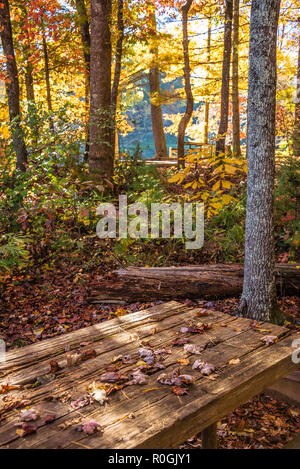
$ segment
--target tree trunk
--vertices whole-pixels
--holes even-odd
[[[90,67],[90,39],[89,22],[85,4],[85,0],[76,0],[76,6],[79,23],[81,36],[81,40],[83,49],[84,58],[86,66],[86,72],[89,79]]]
[[[275,119],[277,74],[276,63],[277,30],[280,5],[280,0],[252,0],[250,31],[249,70],[248,105],[248,140],[247,144],[248,166],[248,189],[246,227],[245,262],[244,285],[240,308],[240,312],[246,313],[248,317],[258,320],[272,320],[275,309],[276,298],[274,270],[274,227],[273,212],[275,161]]]
[[[205,105],[205,116],[204,137],[204,144],[208,144],[209,119],[210,105],[209,99],[207,99]],[[207,48],[207,55],[208,69],[207,78],[209,78],[210,65],[211,57],[211,20],[209,17],[208,23],[208,27]]]
[[[233,21],[233,47],[232,70],[232,115],[233,137],[233,155],[238,158],[241,156],[240,133],[240,119],[239,96],[239,16],[240,0],[234,0]]]
[[[183,38],[184,64],[184,72],[185,90],[187,102],[186,111],[179,124],[178,133],[178,169],[179,169],[185,166],[184,153],[184,142],[186,129],[189,123],[193,113],[194,104],[194,100],[191,87],[190,68],[189,48],[188,27],[188,14],[192,4],[193,0],[187,0],[185,4],[182,8],[182,16]]]
[[[92,287],[89,296],[89,300],[94,303],[108,302],[129,302],[178,299],[197,299],[201,298],[210,299],[239,296],[243,288],[243,278],[244,270],[242,264],[220,264],[216,265],[187,266],[179,267],[153,268],[129,268],[117,270],[111,274],[108,280],[103,279]],[[276,264],[276,280],[278,292],[282,295],[297,295],[300,291],[300,270],[296,264]]]
[[[295,114],[294,134],[293,139],[293,144],[294,156],[300,157],[300,40],[299,38],[299,43],[298,64],[297,80],[296,91]]]
[[[91,0],[91,71],[90,127],[89,171],[91,176],[111,179],[113,175],[113,152],[111,144],[112,118],[111,105],[111,67],[112,63],[111,38],[110,26],[111,22],[112,6],[112,0]]]
[[[220,122],[217,139],[216,146],[216,154],[225,154],[225,149],[226,136],[228,129],[229,103],[229,94],[230,72],[230,67],[232,44],[232,29],[233,7],[233,0],[226,0],[225,18],[224,37],[224,44],[223,63],[222,78],[221,101],[221,109]]]
[[[13,146],[16,156],[16,168],[22,171],[26,171],[27,157],[27,152],[25,144],[23,132],[21,124],[20,99],[19,81],[14,49],[10,16],[9,5],[8,0],[4,0],[0,6],[0,32],[3,50],[6,60],[7,78],[6,83],[6,87],[8,98],[9,114],[10,118]]]
[[[49,62],[48,49],[45,33],[43,32],[42,40],[43,44],[44,61],[45,67],[45,76],[46,86],[47,98],[48,110],[51,114],[53,110],[52,105],[51,91],[50,78]],[[53,133],[54,131],[54,126],[52,117],[51,115],[49,120],[50,124],[50,128]]]
[[[25,54],[27,62],[26,65],[25,75],[26,95],[27,101],[30,102],[34,103],[35,101],[34,87],[33,80],[33,68],[32,63],[28,60],[30,52],[29,51],[29,47],[27,46],[25,50]]]
[[[152,58],[151,61],[151,67],[149,71],[150,104],[151,108],[152,128],[155,147],[155,159],[162,160],[168,159],[167,145],[164,130],[161,102],[161,95],[159,73],[159,64],[158,49],[157,38],[156,17],[155,12],[150,14],[150,20],[153,27],[153,43],[150,52]]]
[[[121,74],[122,58],[123,49],[124,29],[124,21],[123,16],[124,4],[124,0],[118,0],[118,16],[117,21],[118,33],[118,37],[116,47],[115,60],[115,64],[114,77],[112,89],[112,137],[111,144],[113,155],[113,159],[115,159],[116,153],[116,117],[118,102],[119,87]]]
[[[90,26],[85,4],[85,0],[76,0],[76,6],[80,29],[82,46],[83,50],[84,58],[86,69],[85,97],[86,117],[86,132],[85,154],[84,158],[86,162],[88,160],[89,146],[89,117],[90,98],[89,100],[90,92],[90,34]]]

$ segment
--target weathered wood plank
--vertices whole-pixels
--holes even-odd
[[[150,323],[154,321],[159,321],[170,316],[181,313],[187,307],[177,302],[172,301],[161,305],[155,306],[152,308],[127,315],[108,321],[75,331],[71,333],[56,337],[22,348],[13,350],[6,353],[6,359],[4,363],[0,363],[0,378],[2,370],[10,369],[15,366],[19,366],[23,364],[34,363],[45,357],[54,357],[59,354],[64,352],[65,347],[79,346],[80,342],[101,340],[110,335],[115,334],[123,329],[130,329],[140,325]]]
[[[159,406],[162,417],[165,411],[169,412],[178,409],[178,401],[175,395],[170,396],[170,392],[165,385],[158,390],[151,391],[143,396],[141,392],[136,397],[136,389],[130,388],[126,392],[128,399],[123,396],[117,403],[117,406],[109,409],[105,409],[101,408],[94,411],[94,405],[89,408],[83,408],[81,414],[99,418],[102,425],[107,423],[107,427],[100,443],[102,447],[109,447],[109,440],[113,447],[132,447],[128,441],[123,441],[121,435],[128,435],[128,425],[131,426],[132,422],[127,417],[125,428],[123,429],[124,424],[123,417],[132,411],[136,413],[136,418],[132,421],[136,422],[138,434],[144,430],[145,417],[149,422],[148,415],[152,418],[153,411],[157,416],[155,408]],[[210,359],[212,355],[221,364],[233,357],[246,355],[262,343],[260,340],[260,334],[256,331],[249,330],[246,332],[232,329],[236,335],[241,335],[240,348],[234,342],[228,346],[224,348],[224,344],[220,344],[207,350],[204,354],[204,359]],[[66,444],[70,441],[70,438],[82,440],[80,434],[74,434],[74,430],[61,433],[58,429],[51,430],[50,425],[46,429],[41,428],[36,436],[32,435],[24,440],[18,440],[12,445],[18,447],[47,447],[42,445],[50,444],[49,448],[59,445],[60,434]],[[188,396],[184,396],[183,402],[192,406],[193,411],[194,401],[201,393],[205,397],[207,393],[202,390],[200,386],[195,386],[194,391]],[[277,326],[272,326],[272,333],[284,334],[286,330]],[[151,377],[149,386],[157,384],[155,376]],[[119,424],[111,424],[115,416],[115,420],[121,419]],[[226,335],[226,328],[220,328],[220,332]],[[165,399],[167,399],[166,405],[161,406]],[[170,366],[174,365],[175,356],[172,362]],[[173,403],[170,408],[170,398]],[[129,438],[135,438],[132,434]],[[236,326],[235,329],[242,329]],[[180,357],[180,352],[176,352]],[[203,381],[202,376],[199,381]],[[92,443],[84,442],[88,445]],[[120,437],[123,442],[120,443]]]

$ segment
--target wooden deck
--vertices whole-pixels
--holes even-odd
[[[292,342],[299,334],[293,334],[285,328],[269,324],[263,324],[255,328],[250,320],[237,318],[218,312],[189,307],[176,302],[170,302],[146,310],[121,317],[7,353],[5,363],[0,363],[0,422],[0,448],[108,448],[112,449],[149,448],[174,448],[199,431],[210,428],[204,435],[209,447],[214,437],[210,433],[215,423],[228,413],[270,385],[299,367],[292,362]],[[147,383],[143,385],[126,385],[127,381],[123,381],[123,387],[108,395],[108,400],[104,405],[94,402],[79,408],[75,405],[88,395],[88,386],[97,381],[103,373],[115,370],[128,377],[139,361],[138,350],[142,347],[154,350],[165,349],[164,359],[159,362],[165,366],[165,370],[143,366],[143,372],[149,375]],[[187,386],[188,394],[180,396],[174,394],[171,386],[160,384],[156,378],[162,373],[167,373],[179,367],[181,374],[193,375],[194,382]],[[20,427],[15,426],[20,422],[20,402],[38,411],[40,416],[36,421],[27,423],[38,426],[34,433],[20,437]],[[176,346],[172,343],[180,337],[191,339],[190,343],[205,347],[200,355],[186,354],[182,346]],[[103,431],[90,435],[76,430],[79,424],[89,418],[101,425]],[[203,376],[199,370],[192,370],[192,366],[197,359],[214,364],[217,371],[209,376]],[[187,327],[200,323],[208,323],[209,327],[202,333],[180,332],[181,327]],[[70,352],[80,348],[81,357],[90,358],[70,367]],[[278,342],[267,346],[262,339],[266,335],[278,336]],[[120,358],[129,355],[134,359],[134,364],[123,364]],[[18,390],[6,390],[5,385],[20,386]],[[180,361],[188,358],[189,363]]]

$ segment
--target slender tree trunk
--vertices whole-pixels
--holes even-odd
[[[208,99],[207,98],[205,105],[205,116],[204,137],[204,144],[207,144],[208,142],[209,120],[210,104],[210,103]],[[207,78],[209,78],[210,65],[211,57],[211,20],[209,17],[208,23],[208,27],[207,48],[207,55],[208,69]]]
[[[116,47],[115,60],[115,64],[114,77],[112,89],[112,120],[111,145],[113,153],[113,159],[115,159],[116,153],[116,132],[117,134],[116,125],[116,117],[118,101],[120,79],[121,75],[122,58],[123,50],[124,28],[123,9],[124,11],[124,0],[118,0],[118,16],[117,21],[118,33],[118,37]]]
[[[27,56],[27,61],[25,73],[25,77],[26,93],[27,101],[34,103],[35,101],[34,87],[33,76],[33,67],[31,63],[28,59],[29,55],[28,52],[24,52]]]
[[[233,137],[233,154],[236,158],[241,156],[240,133],[240,117],[239,94],[239,16],[240,0],[234,0],[233,21],[233,47],[232,70],[232,115]]]
[[[295,116],[294,132],[293,141],[293,145],[294,155],[299,157],[300,155],[300,40],[299,38],[299,43],[298,64],[297,80],[296,91]]]
[[[191,84],[190,69],[189,46],[188,29],[188,14],[192,4],[193,0],[187,0],[185,4],[182,8],[182,16],[183,38],[184,64],[184,70],[185,90],[187,102],[186,111],[179,124],[178,133],[178,167],[179,169],[185,166],[184,153],[184,142],[186,129],[189,123],[193,113],[194,104],[194,100],[192,92]]]
[[[222,78],[221,101],[221,109],[220,122],[216,145],[216,154],[225,153],[225,148],[226,136],[228,129],[229,103],[229,94],[230,72],[230,67],[232,44],[232,29],[233,7],[233,0],[226,0],[225,18],[224,37],[224,44],[223,63]]]
[[[151,60],[151,67],[149,71],[150,104],[151,108],[152,128],[156,154],[154,159],[164,160],[168,158],[167,146],[164,129],[161,102],[161,95],[159,73],[159,63],[158,50],[157,37],[156,16],[154,11],[150,16],[151,23],[153,27],[153,43],[150,51],[152,59]]]
[[[76,6],[79,23],[81,36],[81,40],[82,44],[87,76],[89,77],[90,71],[90,48],[91,44],[90,35],[90,26],[85,4],[85,0],[76,0]]]
[[[14,50],[11,22],[10,17],[9,5],[8,0],[4,0],[0,6],[0,32],[3,50],[6,60],[7,75],[6,88],[8,97],[9,113],[11,124],[13,147],[16,154],[16,165],[18,170],[26,171],[27,155],[23,132],[20,121],[21,120],[20,103],[20,96],[18,72]]]
[[[90,112],[90,140],[89,163],[89,170],[91,175],[104,177],[110,179],[113,175],[113,152],[111,142],[112,121],[111,98],[111,71],[112,59],[110,26],[111,22],[112,6],[112,0],[91,0],[91,89]]]
[[[45,78],[46,84],[47,100],[48,110],[51,114],[53,110],[52,103],[51,91],[50,78],[49,59],[48,52],[48,47],[46,39],[45,33],[43,32],[42,40],[43,44],[44,61],[45,67]],[[52,116],[50,116],[50,128],[53,133],[54,130],[54,126]]]
[[[86,162],[88,160],[89,146],[89,126],[90,90],[90,31],[90,26],[87,12],[85,4],[85,0],[76,0],[76,7],[80,29],[83,52],[86,70],[85,71],[85,97],[86,119],[86,127],[85,131],[86,135],[85,151],[84,158]]]
[[[250,35],[249,65],[248,112],[248,140],[247,144],[248,166],[248,190],[246,228],[244,283],[242,298],[239,310],[250,318],[258,320],[270,320],[275,316],[276,298],[274,267],[274,228],[273,209],[275,162],[275,119],[277,74],[276,63],[277,32],[280,4],[280,0],[252,0]]]

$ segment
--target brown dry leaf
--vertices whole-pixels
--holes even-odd
[[[229,365],[235,365],[240,364],[240,359],[238,358],[234,358],[236,359],[233,359],[229,361]]]
[[[4,394],[9,392],[10,391],[20,389],[20,386],[19,385],[11,386],[7,384],[5,386],[5,384],[0,386],[0,394]]]
[[[181,358],[183,359],[177,359],[177,361],[180,365],[185,366],[189,365],[190,361],[190,360],[186,358]]]
[[[277,336],[267,335],[269,336],[262,337],[261,340],[262,341],[266,344],[269,345],[276,343],[278,341],[278,337]]]

